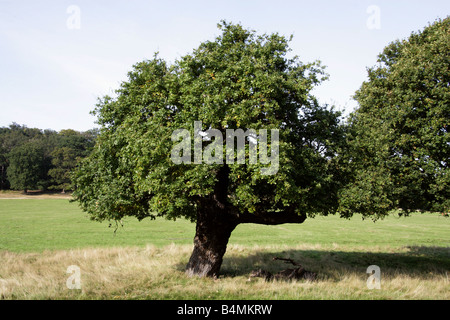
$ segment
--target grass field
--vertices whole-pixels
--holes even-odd
[[[124,220],[124,227],[108,227],[108,223],[92,222],[76,205],[63,198],[46,198],[37,197],[30,199],[0,199],[0,297],[7,299],[450,299],[450,284],[448,276],[450,269],[450,220],[437,214],[415,214],[408,218],[399,218],[393,215],[374,223],[356,216],[349,221],[333,216],[310,219],[299,225],[289,224],[277,226],[241,225],[233,232],[222,268],[222,276],[217,280],[186,277],[183,270],[192,249],[195,225],[185,220],[167,221],[163,219],[138,221],[130,218]],[[263,268],[275,272],[289,267],[278,261],[271,261],[274,256],[295,259],[307,269],[318,273],[318,281],[267,282],[259,278],[248,279],[252,269]],[[378,265],[381,271],[381,290],[368,290],[366,282],[369,276],[366,272],[368,265]],[[82,284],[81,289],[68,289],[66,282],[71,275],[65,271],[71,265],[79,266]]]

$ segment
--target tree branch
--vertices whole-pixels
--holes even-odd
[[[287,210],[289,211],[275,212],[260,212],[252,214],[248,212],[240,213],[235,213],[239,223],[251,223],[269,225],[276,225],[288,223],[303,223],[306,218],[305,214],[300,215],[294,212],[294,210]]]

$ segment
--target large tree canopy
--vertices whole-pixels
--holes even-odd
[[[289,40],[277,34],[259,35],[238,25],[222,22],[219,27],[223,33],[213,41],[206,41],[193,51],[170,65],[156,55],[154,59],[136,64],[114,97],[106,96],[100,100],[95,110],[101,129],[97,143],[91,155],[83,161],[74,174],[75,198],[94,220],[118,220],[125,216],[134,216],[138,218],[164,216],[170,219],[185,217],[197,223],[194,251],[187,267],[188,274],[214,276],[218,273],[230,234],[239,223],[279,224],[284,223],[302,223],[308,215],[335,213],[338,207],[337,195],[340,183],[339,168],[335,158],[343,136],[337,113],[319,104],[310,92],[317,85],[327,78],[319,62],[304,64],[296,57],[288,58]],[[194,132],[195,121],[202,124],[201,132],[214,129],[223,135],[223,145],[218,138],[201,138],[203,156],[225,152],[226,129],[260,130],[267,129],[269,141],[267,145],[273,156],[278,156],[278,167],[270,174],[262,174],[269,164],[249,161],[252,147],[250,140],[256,140],[261,146],[261,135],[246,137],[245,163],[221,161],[207,164],[194,154],[185,162],[175,164],[171,156],[174,145],[173,134],[176,130],[186,129],[192,139],[193,150],[198,142],[198,132]],[[278,154],[275,149],[274,134],[270,138],[271,129],[277,129],[279,135]],[[257,160],[264,159],[259,147]]]
[[[343,215],[359,212],[376,217],[384,215],[391,209],[402,208],[406,214],[412,210],[450,211],[450,133],[450,18],[434,22],[419,33],[413,33],[407,40],[391,42],[379,56],[378,65],[368,70],[368,79],[355,95],[360,107],[353,113],[350,119],[351,133],[349,137],[350,151],[346,156],[355,179],[341,194],[340,199]]]

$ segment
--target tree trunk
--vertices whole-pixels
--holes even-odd
[[[194,240],[194,248],[191,256],[186,268],[186,273],[188,276],[211,277],[218,277],[220,269],[227,246],[230,235],[237,225],[237,223],[232,216],[227,214],[222,210],[211,210],[214,208],[201,208],[197,214],[196,234]]]
[[[214,193],[209,198],[204,198],[198,202],[197,211],[197,215],[196,234],[194,240],[194,248],[191,256],[186,268],[186,274],[190,276],[209,277],[217,277],[219,273],[230,235],[239,223],[252,223],[270,225],[274,225],[288,223],[303,223],[307,215],[300,215],[295,212],[295,208],[292,207],[282,212],[265,212],[261,210],[257,213],[241,212],[229,204],[227,199],[229,168],[225,166],[218,171],[217,175],[218,181],[214,189]]]

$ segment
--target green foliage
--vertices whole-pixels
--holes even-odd
[[[448,211],[450,207],[450,139],[449,130],[450,108],[450,17],[436,22],[419,32],[412,34],[408,40],[396,41],[388,45],[379,56],[378,65],[368,70],[368,79],[357,92],[355,97],[360,106],[350,117],[351,133],[349,137],[351,149],[346,156],[350,166],[349,171],[354,173],[354,181],[341,194],[342,215],[350,215],[354,211],[375,217],[382,216],[392,209],[401,208],[407,213],[412,210],[425,210]]]
[[[70,172],[75,166],[78,160],[87,156],[93,148],[97,134],[97,130],[91,130],[84,132],[79,132],[69,129],[58,132],[50,130],[42,130],[35,128],[28,128],[14,123],[8,127],[4,127],[0,128],[0,189],[25,189],[21,186],[26,185],[30,188],[30,184],[26,180],[20,181],[30,175],[30,170],[38,170],[39,172],[36,184],[31,182],[32,188],[48,189],[67,189],[70,185]],[[38,163],[33,164],[33,169],[29,167],[31,155],[25,156],[25,150],[31,154],[37,150],[42,153]],[[14,166],[7,170],[10,165]],[[19,157],[19,153],[24,155]],[[10,184],[10,180],[15,180]],[[23,163],[19,162],[23,159]]]
[[[227,202],[239,212],[257,213],[262,211],[275,213],[289,208],[299,214],[327,214],[336,211],[339,173],[335,156],[342,140],[342,132],[337,113],[319,105],[309,91],[327,77],[319,63],[303,64],[297,57],[287,58],[289,41],[278,34],[258,35],[240,26],[222,22],[219,27],[223,33],[213,41],[206,41],[191,53],[170,65],[156,55],[152,60],[137,63],[114,97],[107,96],[100,100],[94,112],[102,129],[92,154],[82,162],[73,176],[76,199],[94,220],[120,219],[127,214],[141,219],[158,215],[173,219],[183,216],[194,221],[199,199],[211,196],[218,180],[217,175],[222,166],[228,166]],[[248,148],[245,156],[246,164],[174,164],[170,157],[173,144],[171,136],[175,129],[188,129],[193,137],[193,121],[202,121],[204,131],[212,127],[224,133],[226,129],[280,129],[279,172],[274,175],[261,175],[264,164],[249,164]]]
[[[77,156],[76,152],[72,149],[67,147],[61,147],[55,149],[52,153],[52,164],[54,167],[50,169],[48,173],[50,177],[52,177],[55,184],[52,188],[61,189],[68,189],[71,183],[70,178],[70,170],[76,166],[77,160]]]
[[[28,141],[33,139],[35,141],[39,140],[42,134],[41,130],[29,128],[13,123],[7,128],[4,127],[0,128],[0,189],[6,189],[10,187],[10,184],[7,177],[7,169],[9,165],[8,155],[12,150],[12,149],[21,145]]]
[[[92,149],[95,142],[95,132],[93,131],[82,133],[70,129],[68,130],[63,130],[59,132],[58,137],[51,155],[52,168],[48,171],[48,175],[52,178],[52,189],[59,189],[65,190],[70,188],[71,186],[70,174],[80,160],[88,155]]]
[[[42,183],[45,178],[46,173],[45,168],[45,157],[43,148],[33,143],[27,143],[15,148],[10,152],[9,157],[10,164],[7,170],[8,178],[12,188],[18,190],[24,190],[25,192],[29,189],[38,188]]]

